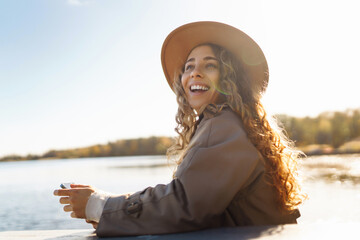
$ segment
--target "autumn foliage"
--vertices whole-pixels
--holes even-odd
[[[320,154],[326,153],[326,151],[318,151],[320,147],[324,149],[332,149],[330,153],[345,153],[360,152],[360,109],[348,110],[344,112],[333,112],[323,113],[316,117],[305,117],[301,118],[284,115],[275,116],[282,125],[290,139],[294,141],[296,146],[303,150],[308,146],[316,146],[316,150]],[[151,137],[144,138],[121,140],[104,144],[100,144],[82,148],[78,148],[63,150],[51,150],[41,155],[29,155],[25,156],[11,155],[0,158],[0,161],[14,161],[25,160],[48,159],[80,158],[91,157],[125,156],[144,155],[165,155],[167,150],[173,143],[174,138],[166,137]]]

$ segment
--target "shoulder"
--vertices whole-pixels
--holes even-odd
[[[248,138],[246,133],[243,128],[241,119],[237,114],[228,107],[217,111],[204,112],[204,114],[193,137],[190,142],[181,167],[178,170],[188,167],[195,162],[205,159],[207,163],[212,161],[224,163],[235,168],[253,165],[257,165],[261,156],[255,147]],[[181,171],[178,171],[179,176]]]

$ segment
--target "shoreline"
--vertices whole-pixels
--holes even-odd
[[[324,144],[314,144],[303,146],[297,147],[297,149],[304,153],[307,156],[311,156],[332,155],[337,155],[352,154],[356,154],[360,153],[360,142],[358,141],[350,141],[352,142],[348,142],[341,146],[337,148],[333,148],[332,146]],[[351,144],[354,146],[349,146]]]
[[[360,154],[360,151],[345,150],[337,149],[331,149],[320,147],[314,147],[314,145],[311,145],[307,146],[296,148],[305,154],[305,157],[318,156],[322,156],[331,155],[329,156],[338,155],[359,154]],[[75,157],[64,158],[50,157],[43,158],[29,159],[24,158],[26,157],[15,159],[16,158],[13,159],[5,157],[3,157],[7,159],[0,159],[0,163],[3,162],[13,162],[34,161],[50,160],[71,159],[76,159],[101,158],[122,157],[129,157],[150,156],[167,156],[163,154],[158,154],[138,155],[134,154],[136,155],[129,155],[107,156],[91,156],[81,157],[83,156]],[[306,149],[310,147],[312,149]]]
[[[5,162],[15,162],[34,161],[58,160],[65,159],[80,159],[99,158],[105,158],[124,157],[136,157],[155,156],[167,156],[165,155],[124,155],[120,156],[112,156],[92,157],[81,157],[61,158],[48,158],[28,159],[10,159],[4,160],[0,159],[0,163]],[[336,151],[336,150],[329,152],[322,152],[321,150],[313,152],[307,152],[300,149],[298,150],[302,151],[305,155],[305,158],[315,156],[324,156],[345,155],[356,154],[360,154],[360,151],[345,151],[347,152],[341,151]]]

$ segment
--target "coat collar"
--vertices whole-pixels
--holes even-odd
[[[228,109],[229,107],[229,105],[225,103],[223,104],[211,104],[207,105],[203,112],[202,113],[200,117],[200,119],[208,119],[212,118],[222,111],[224,109]]]

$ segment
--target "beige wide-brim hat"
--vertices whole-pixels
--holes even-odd
[[[170,33],[165,40],[162,47],[161,58],[163,70],[169,85],[172,89],[175,75],[184,65],[191,50],[198,45],[206,43],[212,43],[221,46],[231,52],[239,60],[247,74],[253,84],[253,90],[260,94],[264,93],[268,84],[269,76],[267,62],[262,50],[252,38],[240,30],[229,25],[217,22],[204,21],[186,24],[177,28]]]

